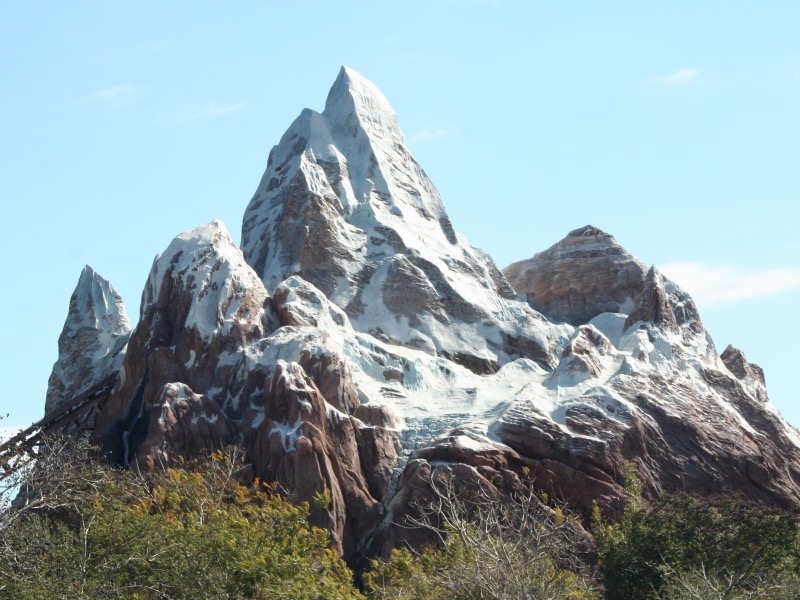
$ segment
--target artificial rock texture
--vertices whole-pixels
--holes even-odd
[[[452,359],[478,373],[490,373],[509,360],[523,356],[553,367],[555,348],[564,332],[547,325],[541,316],[516,300],[516,294],[488,254],[469,245],[453,228],[438,192],[406,147],[397,117],[385,97],[373,84],[351,69],[343,67],[329,94],[322,114],[305,108],[270,154],[267,169],[246,211],[242,228],[242,251],[269,290],[294,274],[313,284],[348,314],[355,327],[380,339]]]
[[[607,312],[622,312],[625,307],[635,301],[645,279],[647,271],[646,265],[630,254],[608,233],[590,225],[570,232],[564,239],[529,259],[513,263],[502,271],[517,292],[525,294],[530,305],[551,319],[577,325],[584,324],[599,314]]]
[[[66,402],[93,387],[118,371],[122,362],[131,330],[123,299],[111,284],[87,265],[83,270],[70,300],[67,318],[58,342],[59,355],[49,379],[45,405],[45,414],[53,412]]]
[[[156,258],[146,287],[141,318],[132,339],[111,397],[98,418],[93,435],[112,461],[152,468],[237,443],[248,448],[255,472],[267,480],[276,480],[293,500],[313,502],[316,492],[329,491],[332,505],[314,511],[314,523],[330,528],[337,549],[348,557],[382,514],[380,499],[396,460],[397,435],[386,427],[378,411],[368,424],[351,415],[361,405],[347,363],[325,341],[326,333],[313,325],[338,316],[335,307],[321,300],[321,292],[296,278],[278,289],[274,302],[234,245],[221,223],[215,222],[178,236],[164,253]],[[349,326],[344,317],[340,325]]]
[[[734,491],[769,505],[800,508],[800,434],[769,404],[763,371],[730,346],[720,356],[690,296],[677,285],[626,252],[610,235],[590,226],[574,231],[551,248],[500,272],[486,254],[471,247],[452,227],[437,192],[405,147],[395,113],[374,85],[350,69],[341,70],[322,113],[304,110],[271,153],[267,169],[243,219],[242,252],[218,220],[179,235],[155,260],[145,286],[139,322],[129,334],[118,296],[92,273],[82,275],[60,343],[47,411],[78,391],[78,380],[117,374],[114,389],[92,425],[94,439],[114,462],[154,467],[234,443],[244,448],[257,476],[274,481],[293,500],[311,502],[319,492],[329,494],[331,503],[312,512],[313,522],[330,530],[335,547],[349,560],[424,541],[401,523],[416,505],[430,499],[430,479],[443,472],[473,485],[506,493],[525,480],[587,514],[595,500],[612,513],[619,509],[625,465],[633,461],[649,495],[678,490],[707,494]]]

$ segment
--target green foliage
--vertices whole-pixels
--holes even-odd
[[[8,511],[0,524],[0,597],[17,598],[228,598],[343,599],[361,597],[351,584],[351,572],[328,546],[328,533],[307,524],[308,507],[292,505],[263,485],[244,486],[236,480],[239,464],[229,456],[217,452],[210,460],[194,462],[181,468],[141,474],[104,468],[102,479],[88,486],[65,471],[63,482],[37,492],[43,496],[67,495],[75,501],[39,504],[35,510]],[[68,463],[80,471],[89,459],[72,457]]]
[[[241,465],[235,457],[222,453],[175,468],[142,473],[112,469],[91,459],[91,451],[56,439],[35,463],[20,469],[22,493],[13,506],[0,509],[0,598],[26,599],[75,598],[114,598],[167,599],[198,598],[356,599],[365,597],[352,585],[352,573],[330,548],[328,532],[309,526],[308,512],[331,504],[330,493],[318,494],[311,507],[291,505],[262,482],[244,485],[239,477]],[[443,474],[431,482],[431,498],[405,526],[426,530],[440,544],[417,551],[395,550],[388,561],[375,561],[362,578],[365,596],[376,599],[454,600],[532,598],[539,600],[577,600],[597,598],[595,581],[588,574],[583,559],[590,551],[571,516],[525,487],[504,495],[491,486],[472,486]],[[591,523],[608,600],[648,599],[675,600],[795,600],[800,597],[800,517],[731,497],[702,499],[682,494],[665,496],[649,505],[641,499],[641,484],[630,466],[625,473],[627,496],[621,521],[609,522],[595,506]]]
[[[619,523],[610,523],[602,519],[597,509],[593,515],[593,527],[607,599],[616,600],[659,597],[668,598],[776,598],[779,591],[786,589],[791,576],[800,569],[800,520],[798,516],[756,505],[741,498],[728,496],[703,499],[684,494],[665,495],[650,506],[645,506],[638,495],[632,496]]]
[[[437,573],[446,571],[448,567],[448,559],[444,552],[440,552],[429,547],[416,554],[405,548],[392,550],[389,562],[372,560],[371,569],[362,576],[364,586],[370,598],[381,599],[419,599],[442,600],[455,597],[452,592],[437,582]]]

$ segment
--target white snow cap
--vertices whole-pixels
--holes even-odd
[[[196,327],[202,336],[207,339],[225,329],[234,322],[243,318],[238,312],[241,307],[241,299],[248,294],[255,294],[262,302],[268,295],[259,278],[247,264],[239,248],[235,245],[222,221],[214,220],[209,223],[178,235],[163,254],[156,256],[143,297],[141,313],[143,318],[147,310],[156,305],[165,276],[169,273],[173,281],[192,291],[194,298],[184,325]]]
[[[53,367],[46,396],[45,413],[51,412],[64,402],[90,388],[120,369],[131,328],[123,299],[113,286],[87,264],[82,271],[77,285],[71,297],[69,311],[59,341],[59,356]]]
[[[87,264],[82,271],[77,285],[70,302],[70,310],[64,328],[74,330],[81,327],[86,327],[99,330],[114,336],[126,335],[131,330],[123,299],[111,283],[102,277]]]
[[[337,78],[329,92],[323,113],[333,128],[348,130],[355,134],[356,119],[370,135],[376,135],[381,138],[395,138],[403,144],[403,136],[399,126],[397,115],[384,95],[373,83],[354,70],[342,65]]]

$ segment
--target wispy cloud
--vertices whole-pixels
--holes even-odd
[[[442,129],[425,129],[408,136],[407,142],[411,144],[416,143],[422,143],[447,137],[453,134],[453,130],[441,128]]]
[[[650,78],[651,82],[658,85],[671,87],[685,85],[697,79],[700,75],[700,71],[695,69],[682,69],[675,72],[668,74],[656,76]]]
[[[83,102],[90,103],[103,104],[113,106],[121,106],[129,104],[135,101],[138,91],[135,85],[127,83],[97,90],[90,93],[83,98]]]
[[[219,117],[243,110],[247,105],[243,102],[237,102],[237,103],[225,105],[215,104],[211,104],[199,107],[184,109],[178,113],[178,118],[182,120],[198,120]]]
[[[706,306],[731,302],[744,299],[771,295],[800,287],[800,269],[790,268],[780,268],[753,272],[727,266],[716,266],[695,262],[674,262],[659,267],[662,272],[691,294],[698,303]]]

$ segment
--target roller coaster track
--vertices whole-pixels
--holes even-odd
[[[111,393],[116,377],[115,373],[83,393],[64,403],[56,409],[48,413],[44,417],[0,444],[0,479],[14,471],[15,459],[20,459],[24,457],[35,458],[39,444],[45,435],[58,432],[81,433],[89,433],[93,428],[94,418],[104,405]]]

